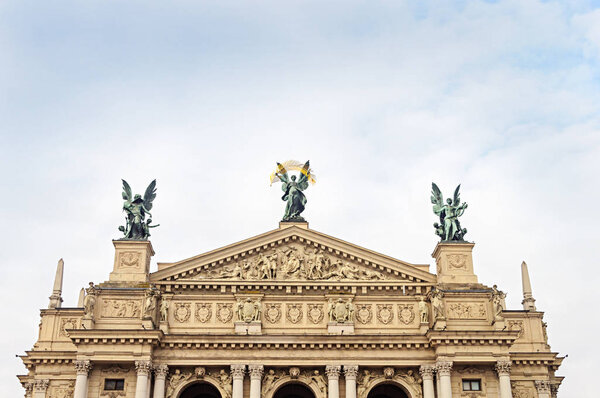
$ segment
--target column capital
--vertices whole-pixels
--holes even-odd
[[[438,374],[438,375],[443,376],[450,376],[450,374],[452,369],[453,363],[452,361],[438,360],[436,363],[436,370]]]
[[[25,390],[25,395],[26,397],[30,397],[33,391],[34,383],[30,382],[24,382],[26,383],[22,383],[22,385]]]
[[[166,364],[162,364],[154,367],[154,371],[156,376],[159,377],[166,377],[166,376],[168,373],[169,368],[168,367]]]
[[[550,382],[545,380],[537,380],[536,379],[535,384],[538,394],[542,393],[549,394],[550,394]]]
[[[436,366],[432,364],[427,364],[425,365],[421,365],[419,371],[422,378],[433,378],[433,376],[436,371]]]
[[[33,385],[35,392],[41,392],[45,393],[47,389],[49,384],[49,380],[48,379],[44,379],[42,380],[35,380],[33,384]]]
[[[327,365],[325,371],[327,375],[328,379],[339,379],[340,372],[341,370],[341,366],[339,365]]]
[[[264,372],[264,367],[263,365],[253,364],[248,364],[248,369],[250,376],[251,379],[262,379],[263,374]]]
[[[80,374],[87,375],[91,369],[92,367],[90,360],[75,360],[74,363],[76,374]]]
[[[151,361],[135,361],[135,367],[137,371],[137,374],[140,375],[146,374],[146,375],[150,374],[151,370],[153,369]]]
[[[511,365],[511,361],[509,360],[498,360],[495,365],[495,369],[499,376],[505,376],[503,375],[509,376],[510,374]]]
[[[358,369],[359,369],[358,365],[345,365],[343,366],[345,378],[348,379],[356,379],[356,378],[358,374]]]
[[[243,379],[245,372],[246,365],[240,364],[235,364],[230,366],[231,372],[233,379]]]

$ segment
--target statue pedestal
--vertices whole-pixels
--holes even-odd
[[[473,269],[472,250],[475,243],[463,242],[439,242],[431,256],[435,258],[437,266],[437,282],[444,284],[454,283],[455,284],[474,284],[478,283],[477,277],[474,273]]]
[[[110,275],[109,282],[130,282],[147,283],[149,279],[150,258],[155,254],[150,241],[118,240],[113,240],[113,244],[115,248],[114,268]]]
[[[354,334],[354,323],[345,323],[332,322],[328,323],[328,334],[343,335],[347,335]]]
[[[94,320],[90,318],[83,318],[81,321],[82,329],[93,329],[94,327]]]
[[[164,322],[159,325],[159,329],[165,334],[169,334],[169,327],[167,323],[165,322]]]
[[[445,329],[447,325],[446,320],[444,319],[440,319],[436,320],[433,326],[433,329],[437,331],[440,331]]]
[[[153,320],[150,318],[146,318],[142,319],[142,327],[147,330],[152,330],[155,328]]]
[[[494,329],[497,330],[504,330],[506,327],[505,322],[503,318],[497,318],[493,321]]]
[[[235,327],[235,333],[242,335],[258,335],[262,334],[262,326],[260,321],[247,322],[241,321],[237,321],[234,323]]]
[[[419,329],[420,333],[424,334],[425,333],[429,330],[429,323],[427,322],[421,322],[420,325]]]

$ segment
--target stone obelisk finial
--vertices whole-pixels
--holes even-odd
[[[62,296],[61,298],[63,280],[64,264],[63,258],[58,261],[57,268],[54,283],[52,294],[49,298],[50,300],[48,307],[49,309],[60,308],[63,301]]]
[[[81,288],[79,295],[77,307],[81,308],[84,307],[85,291],[85,289],[83,288]]]
[[[522,280],[523,294],[523,299],[522,303],[524,311],[536,311],[535,303],[535,299],[533,298],[531,285],[529,275],[527,264],[524,260],[521,265]]]

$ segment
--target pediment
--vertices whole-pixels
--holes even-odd
[[[369,250],[312,230],[294,225],[275,230],[207,253],[174,263],[161,265],[161,269],[151,275],[151,282],[172,281],[187,283],[251,281],[255,283],[292,282],[368,282],[372,283],[397,281],[421,283],[435,282],[436,276],[424,270],[427,266],[410,264]]]

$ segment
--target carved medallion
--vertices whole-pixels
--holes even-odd
[[[281,304],[266,304],[266,308],[264,314],[266,320],[271,323],[275,323],[279,321],[281,317]]]
[[[467,263],[467,256],[463,254],[451,254],[447,256],[448,262],[448,263],[452,268],[461,269],[466,269]]]
[[[411,304],[399,304],[398,307],[398,317],[401,322],[407,325],[413,322],[413,321],[415,317],[414,306]]]
[[[61,321],[59,334],[66,337],[70,337],[67,331],[67,329],[77,329],[77,319],[75,318],[62,318]]]
[[[508,329],[512,331],[517,331],[519,332],[517,338],[518,338],[522,337],[524,330],[524,328],[523,321],[519,320],[511,320],[509,321],[508,322]]]
[[[323,305],[321,304],[309,304],[308,306],[308,310],[307,314],[308,318],[312,323],[317,324],[321,322],[323,320],[324,316]]]
[[[207,322],[211,319],[212,315],[212,304],[208,303],[196,303],[195,316],[196,321],[198,321],[202,323],[206,323]]]
[[[303,317],[302,308],[302,304],[287,304],[287,310],[286,317],[291,323],[295,324],[301,321],[302,317]]]
[[[372,306],[369,304],[361,304],[357,306],[356,314],[356,318],[360,323],[365,324],[369,323],[372,319]]]
[[[140,259],[140,254],[139,252],[131,251],[127,251],[122,253],[121,254],[120,259],[119,266],[123,268],[133,268],[138,266]]]
[[[191,315],[191,304],[189,303],[177,303],[174,312],[174,319],[178,322],[182,323],[188,321]]]
[[[388,324],[392,321],[394,316],[392,304],[377,304],[377,317],[380,322],[384,324]]]
[[[230,322],[233,316],[233,306],[232,304],[222,303],[218,303],[217,306],[217,310],[216,315],[218,320],[223,323],[227,323]]]

